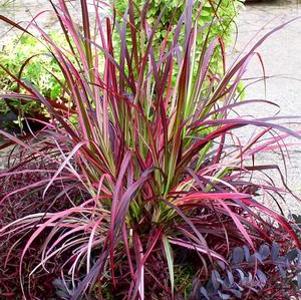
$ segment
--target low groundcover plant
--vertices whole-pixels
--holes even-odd
[[[64,97],[55,102],[45,96],[33,85],[15,76],[2,66],[25,92],[4,94],[3,98],[42,103],[49,115],[49,121],[35,120],[43,125],[41,130],[17,137],[1,130],[5,142],[1,148],[12,146],[7,168],[1,172],[1,242],[1,258],[0,292],[7,297],[33,299],[182,299],[287,299],[300,294],[297,282],[300,266],[300,241],[291,222],[260,202],[264,195],[272,195],[272,199],[290,192],[286,187],[277,188],[267,176],[262,183],[255,180],[256,176],[276,167],[269,165],[261,165],[256,162],[257,153],[279,150],[284,156],[286,149],[284,142],[287,136],[301,138],[299,134],[279,124],[281,117],[259,119],[235,117],[230,113],[238,107],[255,103],[273,105],[267,101],[258,99],[239,101],[237,87],[255,50],[272,32],[267,35],[219,76],[210,69],[210,61],[215,51],[220,51],[225,59],[222,37],[206,38],[200,50],[196,48],[197,35],[204,29],[196,21],[203,7],[192,0],[186,1],[185,9],[174,27],[166,32],[159,49],[154,49],[152,41],[164,10],[155,22],[150,23],[146,16],[151,2],[147,1],[140,12],[131,1],[120,23],[102,15],[100,11],[104,3],[95,0],[91,6],[95,11],[95,18],[91,18],[86,0],[81,0],[82,30],[73,20],[64,0],[59,0],[57,5],[52,4],[69,48],[57,45],[41,27],[32,24],[60,68],[66,84]],[[235,130],[246,126],[256,126],[260,130],[247,141],[240,139]],[[30,35],[30,30],[2,16],[1,19]],[[118,51],[113,48],[112,33],[120,35]],[[138,15],[140,26],[135,24]]]

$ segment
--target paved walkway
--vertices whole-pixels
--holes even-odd
[[[26,27],[32,20],[38,14],[42,12],[36,19],[37,24],[45,30],[53,31],[57,28],[59,29],[60,27],[58,23],[49,0],[0,0],[0,14],[18,23],[22,26]],[[13,35],[20,34],[20,30],[10,30],[11,26],[1,22],[0,25],[0,50],[3,45],[5,45],[6,41],[12,37]],[[66,3],[70,10],[70,13],[73,15],[75,22],[79,23],[81,18],[80,9],[80,0],[66,0]],[[94,6],[91,4],[94,2],[89,0],[88,3],[88,10],[93,12],[91,15],[93,19],[94,13]],[[1,3],[8,1],[8,5],[1,6]],[[57,0],[55,0],[52,2],[57,3]],[[102,7],[105,12],[105,7],[99,6]],[[31,32],[34,30],[31,28]]]
[[[51,27],[55,21],[55,19],[52,13],[47,12],[51,7],[48,0],[10,0],[6,5],[2,6],[0,4],[0,14],[16,22],[20,23],[21,26],[26,26],[38,12],[45,11],[37,20],[44,28],[51,28]],[[0,46],[5,44],[6,40],[13,35],[21,32],[16,30],[17,31],[10,30],[11,26],[1,21],[0,26]],[[0,2],[2,1],[3,3],[7,0],[0,0]]]
[[[266,75],[272,77],[266,81],[267,87],[265,96],[264,83],[261,81],[249,87],[246,94],[248,99],[268,99],[278,104],[281,110],[279,114],[284,115],[301,115],[301,19],[298,19],[270,37],[258,49],[264,63]],[[237,54],[244,50],[245,45],[256,35],[254,42],[262,36],[277,26],[296,17],[301,17],[301,2],[284,0],[266,0],[255,4],[247,5],[238,18],[238,40],[235,49]],[[301,140],[299,146],[293,146],[291,153],[291,160],[288,164],[288,186],[301,196]],[[277,109],[269,106],[257,105],[253,105],[241,109],[240,113],[244,115],[252,115],[256,117],[271,116],[277,113]],[[262,76],[262,68],[259,60],[255,58],[249,65],[245,77],[249,78]],[[281,155],[276,155],[260,154],[258,158],[260,162],[281,164]],[[301,204],[289,197],[287,200],[288,206],[294,213],[301,213]],[[274,172],[270,173],[277,184],[281,182],[279,176]],[[301,130],[301,125],[290,124],[289,126],[297,130]],[[246,136],[250,135],[254,129],[250,129],[241,133]],[[292,138],[288,142],[295,142]]]

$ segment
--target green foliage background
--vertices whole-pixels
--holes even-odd
[[[198,21],[201,26],[208,24],[213,20],[213,23],[209,33],[209,40],[216,37],[221,36],[227,44],[230,42],[234,26],[235,25],[234,20],[243,2],[236,0],[205,0],[203,4],[201,15]],[[148,20],[154,24],[163,10],[165,11],[160,21],[160,25],[157,29],[158,34],[157,37],[158,42],[160,42],[160,36],[162,37],[166,35],[166,30],[171,26],[175,26],[180,16],[183,12],[185,4],[185,0],[153,0],[149,1]],[[128,6],[128,0],[111,0],[116,10],[117,20],[121,20]],[[141,10],[145,4],[145,0],[134,0],[134,4],[137,9]],[[202,43],[207,33],[208,28],[201,33],[200,32],[199,43]],[[196,18],[197,13],[196,11],[193,17]]]
[[[31,57],[32,57],[26,65],[21,75],[21,79],[31,82],[31,84],[35,85],[43,95],[51,99],[57,99],[61,91],[61,86],[57,79],[52,75],[55,75],[59,80],[63,80],[63,78],[56,60],[51,56],[47,48],[42,43],[32,36],[27,35],[23,35],[19,38],[14,39],[6,45],[0,55],[0,63],[17,77],[23,64]],[[16,91],[17,86],[13,79],[9,77],[3,69],[0,69],[0,91],[8,92],[9,91]],[[35,109],[35,103],[30,102],[25,105],[23,104],[21,108],[23,112],[29,112]],[[0,105],[0,113],[4,114],[8,112],[9,108],[2,102]],[[63,39],[57,34],[51,34],[52,38],[57,41],[61,41]],[[13,106],[18,106],[18,101],[16,101]]]
[[[206,0],[202,1],[198,0],[199,2],[203,2],[201,14],[195,10],[193,16],[193,22],[198,17],[198,23],[204,29],[198,35],[198,39],[196,45],[196,52],[198,53],[207,39],[208,44],[214,39],[220,37],[225,45],[225,47],[229,46],[234,41],[235,20],[240,8],[243,6],[244,0]],[[153,27],[161,13],[164,10],[160,23],[156,29],[156,33],[153,40],[152,45],[155,51],[159,51],[163,38],[166,37],[166,31],[174,29],[184,9],[186,0],[150,0],[148,4],[148,9],[147,20]],[[214,75],[223,75],[223,58],[220,50],[216,49],[210,61],[210,69]],[[127,10],[128,6],[129,0],[110,0],[115,9],[117,22],[122,23],[123,17]],[[136,10],[136,15],[139,16],[138,10],[142,10],[146,2],[145,0],[134,0],[133,3]],[[119,36],[114,39],[114,48],[117,49],[120,45]],[[238,92],[241,93],[241,100],[244,96],[243,91],[243,85],[241,82],[238,87]],[[140,24],[139,20],[135,20],[136,24]],[[128,40],[132,39],[128,35]],[[126,34],[130,35],[130,31]]]

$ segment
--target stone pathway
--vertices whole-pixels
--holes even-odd
[[[264,62],[266,75],[272,77],[266,81],[267,87],[265,96],[265,90],[263,81],[257,83],[249,87],[246,92],[246,99],[263,99],[265,98],[274,102],[280,106],[280,115],[291,116],[301,115],[301,19],[297,19],[281,30],[275,33],[265,41],[263,45],[257,48]],[[301,17],[301,2],[296,1],[278,0],[266,0],[251,5],[247,5],[240,15],[237,22],[238,32],[237,43],[235,49],[235,55],[244,51],[245,45],[249,43],[252,38],[257,35],[252,44],[262,36],[276,27],[296,17]],[[288,186],[300,196],[301,186],[301,140],[299,140],[300,146],[294,146],[291,150],[290,162],[288,162]],[[277,113],[277,109],[270,106],[254,105],[244,107],[239,111],[243,115],[252,115],[256,117],[263,117],[272,116]],[[254,58],[249,65],[245,78],[262,77],[262,67],[258,59]],[[281,164],[281,155],[276,155],[261,154],[257,157],[260,163],[266,163]],[[301,204],[294,199],[288,198],[287,203],[290,210],[296,213],[301,213]],[[269,172],[276,184],[281,182],[279,176],[274,172]],[[253,129],[251,128],[241,134],[246,137],[253,133]],[[301,131],[301,125],[288,124],[289,127]],[[297,142],[293,139],[290,139],[286,142]]]
[[[25,28],[32,20],[38,14],[42,12],[36,19],[38,25],[45,30],[54,31],[60,27],[49,0],[0,0],[0,14],[18,23]],[[7,41],[7,40],[16,35],[20,34],[20,30],[13,30],[10,25],[9,25],[1,21],[0,26],[0,51]],[[65,0],[66,3],[70,10],[70,12],[73,16],[75,21],[78,23],[81,17],[80,12],[80,0]],[[93,0],[88,0],[88,10],[92,12],[96,11],[94,10]],[[106,7],[99,4],[99,11],[101,14],[101,10],[105,11]],[[1,3],[6,3],[7,1],[7,5],[1,6]],[[57,0],[53,0],[54,3],[57,3]]]
[[[0,5],[0,14],[16,22],[20,22],[19,24],[22,26],[26,26],[38,12],[44,11],[43,15],[40,16],[36,21],[44,28],[51,28],[56,21],[54,15],[48,11],[51,7],[48,0],[10,0],[6,5],[2,6]],[[3,46],[11,37],[20,33],[20,31],[11,29],[11,26],[1,21],[0,30],[0,46]],[[5,0],[0,0],[0,4],[5,2]]]

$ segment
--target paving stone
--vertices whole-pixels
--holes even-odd
[[[280,113],[276,107],[269,106],[257,105],[246,106],[238,111],[243,115],[247,116],[262,117],[272,116],[276,114],[287,116],[301,116],[301,19],[297,19],[285,27],[268,38],[258,50],[263,60],[266,74],[270,78],[266,80],[266,94],[263,80],[247,88],[246,99],[267,99],[276,103],[280,108]],[[243,52],[246,45],[253,38],[253,43],[266,33],[272,30],[279,25],[301,16],[301,7],[298,1],[285,1],[262,1],[251,5],[247,5],[240,15],[237,21],[238,33],[234,54],[230,54],[230,62],[234,56]],[[287,170],[288,171],[287,182],[289,187],[300,196],[301,186],[301,145],[295,145],[290,148],[290,161],[288,161]],[[258,59],[255,56],[248,67],[245,78],[251,78],[262,77],[263,72],[262,67]],[[257,157],[259,163],[270,164],[268,163],[280,164],[281,169],[284,173],[281,154],[274,155],[261,153]],[[286,201],[289,209],[295,213],[301,213],[301,203],[295,200],[291,197],[287,197]],[[276,172],[268,172],[277,185],[281,185],[281,180]],[[254,128],[250,128],[239,133],[246,138],[254,132]],[[301,131],[301,126],[290,122],[287,126],[295,130]],[[286,143],[301,143],[295,139],[289,138]]]

